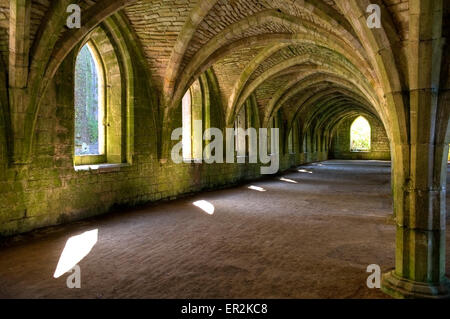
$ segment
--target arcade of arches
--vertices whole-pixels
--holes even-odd
[[[437,0],[0,0],[0,237],[0,296],[21,296],[16,285],[45,296],[59,296],[53,283],[38,279],[35,263],[56,259],[45,271],[55,268],[61,251],[60,243],[84,230],[98,229],[98,242],[80,264],[89,277],[89,258],[94,258],[102,269],[126,267],[123,258],[153,265],[152,276],[138,284],[139,275],[129,271],[110,280],[129,282],[107,296],[135,296],[123,292],[143,292],[139,297],[150,296],[143,287],[152,287],[153,297],[340,297],[449,297],[449,265],[446,245],[448,156],[450,139],[450,59],[447,39],[450,31],[450,1]],[[281,158],[278,176],[260,176],[261,163],[198,163],[207,142],[195,138],[194,123],[201,120],[202,128],[279,128],[279,148],[270,150]],[[366,265],[379,263],[383,271],[381,292],[371,292],[366,286]],[[184,164],[174,164],[171,158],[172,131],[183,126]],[[366,9],[372,2],[381,8],[381,28],[369,28]],[[68,5],[77,4],[81,9],[81,28],[67,28]],[[236,157],[248,159],[248,138],[237,136]],[[192,208],[182,208],[191,196],[198,198],[195,207],[208,213],[203,218],[190,216]],[[341,269],[330,286],[317,284],[331,266]],[[188,283],[206,280],[207,273],[216,276],[214,286],[200,285],[183,295]],[[103,260],[97,256],[110,245],[124,249]],[[333,259],[333,266],[322,264],[321,245],[330,249],[326,256]],[[173,268],[171,254],[192,263]],[[247,290],[232,278],[248,278]],[[164,243],[144,244],[158,238],[164,238]],[[318,281],[301,281],[304,273]],[[179,288],[170,287],[169,274]],[[321,293],[314,292],[314,282],[321,287]],[[127,228],[135,237],[120,232]],[[250,251],[262,251],[257,257]]]

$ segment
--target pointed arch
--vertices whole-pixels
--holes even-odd
[[[369,122],[364,116],[360,115],[353,122],[350,128],[350,150],[353,152],[370,151],[371,147],[371,127]]]
[[[105,72],[102,60],[94,44],[89,40],[81,49],[78,53],[76,59],[74,77],[75,135],[75,156],[103,156],[105,153],[105,126],[103,125],[105,118]]]

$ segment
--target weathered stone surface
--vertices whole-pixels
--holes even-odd
[[[354,160],[391,160],[389,141],[381,122],[377,119],[372,117],[366,117],[371,127],[371,149],[367,152],[350,152],[350,132],[351,126],[356,117],[351,117],[343,121],[337,126],[330,152],[330,157],[334,158]]]
[[[446,169],[450,139],[449,79],[450,75],[448,46],[450,6],[444,0],[380,0],[382,29],[369,29],[366,22],[366,0],[347,0],[287,1],[283,0],[210,0],[206,1],[176,0],[163,1],[145,0],[78,0],[82,13],[82,28],[71,30],[65,26],[69,0],[0,0],[0,229],[0,235],[10,235],[103,213],[115,205],[132,205],[176,197],[205,189],[217,188],[259,177],[259,164],[175,164],[170,161],[171,131],[181,125],[180,100],[194,83],[198,92],[194,117],[204,119],[207,127],[232,128],[237,113],[244,107],[249,112],[247,126],[266,127],[274,125],[280,129],[280,171],[299,164],[332,158],[373,159],[392,159],[392,185],[398,233],[395,276],[387,277],[386,291],[395,295],[396,284],[402,296],[413,296],[425,285],[444,287],[440,292],[444,296],[447,285],[443,270],[445,255],[440,238],[445,229]],[[95,44],[106,72],[105,81],[107,144],[106,165],[93,169],[74,167],[74,119],[73,70],[77,51],[88,40]],[[347,153],[350,120],[362,114],[368,117],[372,125],[372,153]],[[291,133],[293,145],[287,140]]]

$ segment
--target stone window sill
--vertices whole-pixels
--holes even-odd
[[[98,173],[107,172],[113,172],[120,171],[121,168],[131,166],[128,164],[94,164],[90,165],[81,165],[73,166],[76,172],[91,171],[100,172]]]

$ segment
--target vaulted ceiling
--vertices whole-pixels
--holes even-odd
[[[144,54],[155,88],[161,97],[162,108],[175,108],[190,85],[207,69],[212,68],[217,78],[227,124],[232,123],[235,115],[247,98],[254,96],[258,104],[260,119],[264,126],[275,112],[280,110],[288,123],[300,114],[311,113],[307,108],[338,109],[341,115],[359,108],[378,116],[388,129],[392,111],[386,105],[386,94],[402,91],[408,84],[408,50],[410,1],[406,0],[216,0],[148,0],[134,1],[106,0],[60,1],[81,4],[83,25],[81,30],[68,30],[55,13],[58,9],[51,0],[31,0],[30,54],[38,52],[49,23],[60,23],[60,28],[52,27],[54,39],[47,43],[49,60],[60,61],[78,41],[103,20],[115,14],[126,20]],[[4,64],[8,66],[9,0],[0,0],[0,48]],[[383,29],[372,30],[366,27],[367,7],[372,2],[381,6]],[[448,16],[448,7],[446,3],[444,15]],[[55,67],[59,64],[55,62],[48,65]]]

